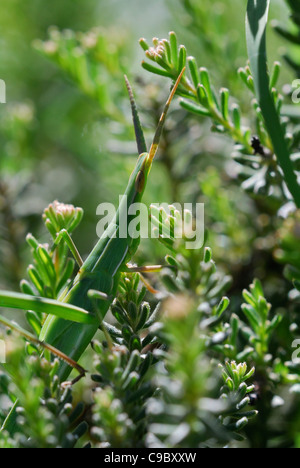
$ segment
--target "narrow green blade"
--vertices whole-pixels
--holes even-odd
[[[147,148],[142,128],[140,121],[136,104],[131,86],[128,79],[126,75],[124,76],[129,96],[130,100],[131,107],[134,127],[135,131],[137,145],[138,153],[139,155],[147,152]]]
[[[0,291],[0,307],[4,307],[28,310],[32,310],[36,312],[49,314],[71,321],[86,324],[95,324],[97,320],[94,315],[83,309],[70,304],[40,297],[36,297],[20,293],[3,291]]]
[[[246,20],[246,33],[248,52],[251,70],[254,80],[256,94],[265,122],[266,127],[272,142],[276,156],[285,176],[285,181],[290,192],[298,208],[300,208],[300,189],[294,169],[290,158],[290,154],[284,137],[284,133],[275,106],[269,87],[269,78],[267,66],[266,37],[266,30],[268,19],[270,0],[248,0]]]
[[[18,400],[16,400],[8,414],[1,428],[0,427],[0,432],[5,431],[6,431],[12,436],[16,433],[19,428],[18,429],[17,420],[17,412],[16,410],[18,406]]]

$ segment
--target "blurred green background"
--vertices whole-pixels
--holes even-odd
[[[24,240],[27,232],[32,232],[44,242],[49,241],[41,220],[43,209],[54,199],[84,207],[85,219],[74,237],[82,255],[87,255],[95,240],[96,208],[101,201],[117,202],[125,187],[136,158],[136,152],[129,105],[123,78],[125,72],[133,84],[147,139],[151,140],[162,106],[168,93],[168,83],[147,73],[139,66],[144,54],[138,43],[139,37],[167,37],[169,31],[174,30],[198,63],[210,70],[216,87],[225,86],[238,98],[245,114],[250,107],[250,98],[241,86],[236,70],[246,63],[244,20],[246,1],[229,0],[223,1],[147,0],[75,0],[53,1],[48,5],[40,0],[11,0],[0,4],[1,55],[0,76],[7,84],[7,104],[0,107],[0,288],[16,288],[24,275],[30,252]],[[232,142],[223,137],[210,133],[210,122],[186,115],[175,100],[166,128],[159,158],[155,165],[146,196],[147,203],[205,201],[206,221],[216,261],[236,278],[236,287],[247,286],[255,275],[264,279],[267,261],[258,257],[260,236],[269,230],[269,206],[264,217],[257,217],[257,204],[241,191],[236,175],[236,168],[231,159]],[[100,51],[97,57],[103,74],[102,95],[98,100],[67,73],[37,50],[42,46],[37,40],[48,41],[49,29],[52,25],[59,29],[85,32],[100,26],[104,39],[102,56]],[[137,261],[155,263],[162,260],[163,252],[157,243],[144,241]],[[278,50],[282,45],[274,32],[270,31],[269,40],[270,61],[279,58]],[[272,15],[287,21],[287,12],[283,1],[272,1]],[[285,70],[281,78],[282,84],[293,79]]]

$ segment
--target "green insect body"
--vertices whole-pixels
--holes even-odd
[[[139,158],[131,177],[123,199],[118,209],[115,220],[111,223],[82,266],[73,284],[67,292],[63,292],[63,302],[70,303],[87,310],[96,310],[97,314],[94,325],[83,325],[79,323],[72,322],[53,316],[48,316],[41,332],[40,339],[56,347],[75,361],[77,361],[92,340],[102,320],[105,316],[117,291],[120,275],[138,248],[139,240],[130,237],[122,238],[118,237],[120,215],[129,209],[131,204],[141,202],[150,168],[147,168],[148,153],[142,153]],[[94,300],[88,297],[88,290],[98,290],[107,296],[107,300],[99,300],[96,305]],[[60,372],[60,380],[66,380],[70,371],[70,366],[62,362]],[[141,173],[144,173],[144,183],[142,188],[140,182]]]
[[[57,301],[25,294],[0,291],[0,307],[19,308],[25,310],[31,310],[48,314],[38,339],[33,335],[0,315],[0,323],[17,331],[26,338],[40,345],[44,348],[62,358],[59,374],[60,382],[65,381],[74,367],[83,375],[85,371],[77,362],[92,340],[116,295],[121,273],[128,270],[127,264],[135,253],[141,240],[130,236],[119,235],[121,218],[126,214],[128,227],[134,216],[128,214],[131,205],[142,201],[152,163],[156,153],[168,109],[185,70],[183,68],[169,96],[156,131],[151,147],[148,153],[130,85],[126,77],[126,82],[130,98],[139,157],[114,219],[110,224],[86,260],[81,266],[75,279],[61,294]]]

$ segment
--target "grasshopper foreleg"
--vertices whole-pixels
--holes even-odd
[[[150,273],[159,272],[165,267],[162,265],[144,266],[140,267],[129,264],[127,264],[125,269],[124,272],[131,273]]]
[[[127,264],[126,267],[125,272],[130,273],[139,273],[140,278],[141,280],[144,284],[149,292],[153,294],[158,294],[156,293],[160,292],[153,288],[143,275],[143,273],[150,273],[157,272],[161,271],[164,267],[163,265],[146,266],[140,267],[134,266],[130,264]]]
[[[65,241],[68,247],[75,259],[80,269],[83,264],[83,261],[79,253],[78,249],[77,249],[73,240],[69,233],[65,228],[58,233],[54,243],[55,246],[59,245],[62,241]]]

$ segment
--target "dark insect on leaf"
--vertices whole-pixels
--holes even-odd
[[[251,147],[253,148],[254,152],[254,154],[258,154],[262,156],[265,156],[265,151],[261,143],[259,138],[255,136],[253,136],[251,140]]]

